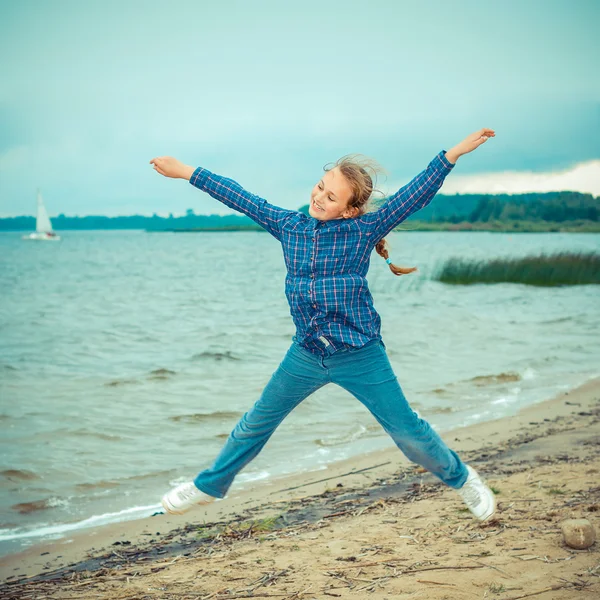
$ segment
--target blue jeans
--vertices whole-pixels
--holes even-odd
[[[220,498],[225,496],[236,475],[259,453],[284,418],[308,396],[328,383],[335,383],[348,391],[367,407],[400,449],[410,460],[426,468],[450,487],[461,488],[468,476],[466,467],[455,452],[449,449],[430,425],[413,411],[405,398],[388,359],[383,342],[375,339],[361,348],[339,350],[327,356],[314,355],[294,342],[253,407],[238,422],[212,466],[198,474],[194,482],[199,489],[209,495]]]

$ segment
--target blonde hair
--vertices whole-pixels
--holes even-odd
[[[352,191],[352,195],[348,203],[348,207],[357,209],[356,217],[366,213],[369,206],[369,202],[374,194],[384,195],[380,190],[376,189],[377,175],[384,172],[383,168],[374,160],[359,154],[350,154],[344,156],[334,163],[323,166],[325,172],[338,168],[348,183]],[[388,262],[389,267],[394,275],[402,275],[417,271],[416,267],[401,267]],[[376,244],[375,249],[378,254],[388,261],[389,257],[386,240],[382,239]]]

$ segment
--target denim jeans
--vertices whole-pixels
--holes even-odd
[[[413,411],[405,398],[388,359],[384,343],[379,340],[373,340],[361,348],[339,350],[327,356],[315,355],[294,342],[253,407],[240,419],[211,467],[199,473],[193,482],[201,491],[218,498],[224,497],[237,474],[258,455],[277,427],[292,410],[312,393],[329,383],[335,383],[349,392],[365,405],[403,453],[413,462],[422,466],[452,488],[461,488],[468,476],[466,467],[455,452],[449,449],[430,425]]]

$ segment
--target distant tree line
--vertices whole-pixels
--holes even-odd
[[[463,221],[475,222],[521,220],[532,221],[537,220],[559,222],[570,220],[586,220],[597,221],[600,210],[600,198],[595,198],[590,194],[584,194],[576,192],[551,192],[543,194],[535,193],[514,195],[504,194],[499,195],[475,194],[438,195],[428,206],[416,213],[409,219],[430,222],[447,222],[454,223]]]
[[[595,198],[591,195],[574,192],[552,192],[544,194],[497,195],[474,194],[438,195],[428,206],[414,214],[409,220],[435,224],[467,222],[471,223],[536,222],[563,223],[569,221],[578,221],[598,224],[600,209],[600,198]],[[244,215],[196,215],[192,209],[188,209],[185,215],[164,217],[155,214],[151,217],[139,215],[111,217],[103,216],[68,216],[61,214],[52,218],[53,228],[58,231],[67,230],[142,229],[153,231],[205,230],[253,230],[261,228]],[[0,219],[0,231],[26,231],[35,229],[35,217],[21,216]],[[308,214],[308,204],[298,210]]]
[[[57,231],[74,230],[149,230],[153,231],[174,230],[180,230],[202,228],[212,229],[217,228],[261,228],[247,217],[242,215],[195,215],[192,209],[188,209],[185,215],[176,217],[171,214],[167,217],[162,217],[156,214],[151,217],[140,215],[110,217],[106,216],[68,216],[61,214],[51,218],[53,229]],[[18,217],[0,219],[0,230],[7,231],[26,231],[35,229],[35,217],[22,216]]]
[[[456,222],[461,220],[473,223],[478,222],[503,221],[542,221],[560,223],[567,221],[584,220],[597,222],[600,210],[600,199],[593,198],[590,194],[564,193],[548,194],[535,201],[528,197],[494,196],[486,196],[479,198],[475,207],[468,215],[453,214],[433,220]]]

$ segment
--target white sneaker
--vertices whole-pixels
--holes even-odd
[[[472,514],[478,519],[482,521],[488,520],[495,514],[496,503],[494,494],[473,468],[467,465],[468,477],[463,487],[457,490],[460,495]]]
[[[193,482],[186,482],[178,486],[163,496],[162,501],[162,505],[167,513],[174,514],[182,514],[197,506],[209,504],[213,502],[215,498],[206,494],[197,488]]]

